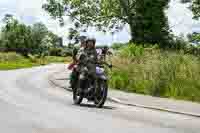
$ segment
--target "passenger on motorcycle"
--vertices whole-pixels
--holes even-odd
[[[68,67],[68,69],[72,69],[72,72],[70,76],[70,82],[71,88],[72,86],[76,81],[78,77],[78,74],[80,70],[82,65],[83,65],[84,61],[84,60],[80,58],[83,58],[83,55],[86,55],[86,49],[87,47],[86,40],[81,40],[81,42],[80,49],[76,51],[74,49],[73,52],[73,56],[72,54],[73,59],[73,63],[69,65],[71,66]],[[74,68],[75,65],[77,65],[77,68]]]

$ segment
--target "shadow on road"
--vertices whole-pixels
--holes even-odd
[[[82,104],[78,106],[82,107],[93,108],[101,109],[112,110],[116,109],[116,107],[106,106],[101,107],[103,108],[98,108],[93,104]]]

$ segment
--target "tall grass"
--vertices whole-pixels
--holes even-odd
[[[130,92],[138,93],[155,96],[162,97],[168,97],[178,99],[182,99],[187,100],[196,101],[200,102],[200,58],[192,55],[187,54],[183,54],[183,52],[164,51],[159,49],[153,48],[146,48],[144,49],[135,45],[130,44],[134,46],[127,46],[122,48],[120,54],[112,58],[114,66],[118,66],[111,71],[111,77],[110,84],[111,88],[113,88]]]

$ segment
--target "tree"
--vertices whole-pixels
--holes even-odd
[[[69,28],[69,31],[68,40],[70,40],[70,43],[71,45],[73,40],[75,45],[77,42],[78,44],[78,39],[80,35],[79,31],[73,28]]]
[[[48,31],[48,32],[47,36],[52,39],[50,41],[49,43],[51,43],[51,47],[58,47],[58,42],[59,38],[58,35],[57,35],[52,32]]]
[[[139,43],[148,43],[155,44],[157,43],[162,44],[162,47],[166,47],[165,45],[167,44],[170,39],[169,36],[169,29],[167,17],[165,15],[164,9],[167,8],[169,1],[170,0],[136,0],[136,15],[133,26],[131,26],[133,31],[134,30],[136,30],[132,33],[135,38],[134,39],[135,41]]]
[[[3,47],[4,45],[5,50],[10,51],[15,51],[24,55],[25,56],[27,56],[29,52],[29,48],[31,45],[31,38],[30,40],[31,32],[31,28],[26,26],[26,25],[20,23],[10,15],[5,15],[4,19],[5,27],[2,28],[2,32],[1,36]]]
[[[200,17],[200,0],[181,0],[182,3],[191,3],[190,7],[189,7],[193,13],[194,16],[192,17],[195,19],[199,19]]]
[[[32,27],[32,44],[33,42],[32,49],[32,53],[41,55],[45,48],[43,47],[45,47],[43,43],[43,38],[44,40],[48,32],[48,30],[45,25],[39,22],[40,23],[35,23]]]
[[[47,52],[47,51],[49,48],[50,47],[56,46],[58,41],[58,36],[53,33],[49,31],[45,25],[41,23],[36,23],[32,26],[26,26],[25,24],[21,23],[12,16],[13,15],[7,14],[3,19],[3,21],[5,25],[1,29],[0,40],[0,48],[5,51],[15,51],[25,56],[28,56],[28,54],[37,54],[42,55],[42,53]]]
[[[200,18],[200,0],[193,0],[192,3],[192,7],[191,8],[194,15],[195,20],[196,19]]]
[[[164,11],[168,4],[169,0],[63,0],[59,1],[53,0],[47,0],[47,3],[42,6],[52,17],[62,20],[62,16],[69,16],[75,24],[78,24],[80,29],[85,30],[90,26],[95,27],[99,30],[104,32],[108,31],[113,32],[117,32],[121,30],[125,25],[129,24],[132,39],[131,40],[137,43],[147,43],[145,42],[154,43],[161,43],[167,39],[168,33],[168,26],[167,19],[165,15]]]
[[[191,42],[197,45],[200,45],[200,33],[193,32],[195,33],[189,34],[188,33],[187,37],[189,41],[190,42]]]
[[[77,43],[81,42],[81,40],[85,40],[87,37],[83,35],[81,35],[79,31],[75,28],[69,28],[69,32],[68,39],[70,42],[69,43],[69,47],[70,47],[75,44],[79,44]]]

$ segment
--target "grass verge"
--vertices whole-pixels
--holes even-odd
[[[164,97],[185,100],[200,102],[200,57],[195,56],[187,54],[183,54],[183,52],[177,51],[178,52],[172,51],[164,51],[159,49],[153,48],[147,48],[145,49],[134,45],[132,46],[129,45],[121,49],[120,53],[112,59],[115,67],[111,73],[110,87],[113,88],[124,91],[160,97]]]
[[[52,63],[66,63],[71,61],[71,58],[69,57],[63,57],[49,56],[42,58],[37,58],[33,56],[31,56],[28,58],[26,58],[20,55],[13,52],[9,53],[0,53],[0,70],[8,70],[24,68],[28,68],[36,66],[49,64]]]

